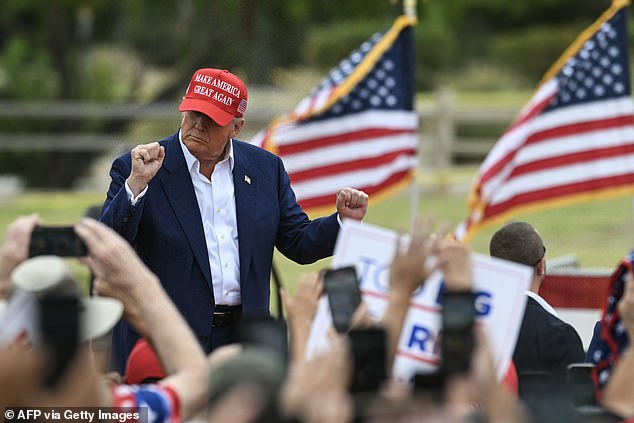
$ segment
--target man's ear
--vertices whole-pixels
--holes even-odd
[[[544,256],[537,265],[536,268],[536,273],[537,275],[542,277],[545,276],[547,267],[546,266],[546,260]]]
[[[231,134],[232,137],[234,137],[238,135],[244,125],[244,120],[245,119],[241,118],[238,120],[234,120],[233,123],[233,128]]]

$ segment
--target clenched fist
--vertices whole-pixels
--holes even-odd
[[[132,166],[130,175],[127,180],[128,185],[133,193],[135,197],[143,191],[148,184],[153,178],[161,167],[165,157],[165,150],[163,146],[160,146],[158,142],[154,142],[149,144],[139,145],[131,149],[131,160]]]
[[[367,211],[369,198],[367,194],[362,191],[347,187],[341,189],[337,192],[336,203],[337,212],[341,218],[349,218],[357,220],[362,220]]]

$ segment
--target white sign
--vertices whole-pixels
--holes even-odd
[[[476,307],[476,322],[484,325],[490,343],[498,379],[505,375],[514,349],[526,302],[526,292],[529,287],[533,272],[529,267],[473,253],[472,255],[475,303]],[[386,229],[353,221],[346,221],[338,236],[333,263],[334,268],[352,265],[356,267],[360,281],[363,300],[367,303],[371,315],[377,320],[381,319],[387,306],[387,295],[389,287],[389,267],[396,247],[397,233]],[[441,324],[442,273],[436,272],[430,276],[421,289],[414,293],[400,339],[393,371],[395,380],[409,381],[416,372],[430,372],[439,365],[439,332]],[[327,332],[331,324],[331,316],[326,296],[320,302],[309,339],[307,355],[311,357],[328,346]]]
[[[17,289],[8,302],[5,309],[0,314],[0,348],[3,348],[17,341],[29,342],[36,345],[40,342],[39,317],[39,306],[36,298],[32,293],[22,290]]]

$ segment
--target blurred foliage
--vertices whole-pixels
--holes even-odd
[[[244,78],[248,84],[274,84],[280,71],[305,67],[325,72],[376,31],[385,30],[402,10],[401,2],[388,0],[266,0],[119,0],[2,0],[0,19],[0,100],[82,100],[119,102],[165,100],[174,102],[181,95],[194,69],[205,66],[228,68]],[[534,87],[554,60],[581,30],[595,20],[610,4],[610,0],[537,0],[514,2],[503,0],[421,0],[418,4],[419,25],[416,29],[417,84],[420,90],[432,90],[441,85],[473,90],[499,90]],[[25,177],[31,186],[68,187],[94,160],[92,152],[62,153],[55,159],[56,175],[48,174],[46,155],[37,165],[29,164],[36,156],[19,153],[0,156],[0,173],[16,168],[23,174],[33,167],[35,174]],[[59,133],[101,131],[122,132],[130,129],[132,122],[123,120],[83,122],[72,118],[35,125],[34,121],[0,122],[0,131],[55,131]]]
[[[101,0],[4,0],[0,22],[0,98],[60,99],[69,98],[114,101],[138,100],[146,71],[159,69],[172,75],[154,88],[154,98],[171,99],[180,94],[193,69],[202,66],[229,67],[252,84],[271,83],[276,69],[303,65],[323,69],[330,68],[376,31],[384,30],[401,11],[401,1],[331,0],[267,0],[123,0],[116,2]],[[509,64],[516,66],[529,83],[540,77],[551,62],[575,36],[579,30],[594,21],[609,4],[610,0],[533,0],[529,2],[509,2],[502,0],[463,0],[441,1],[421,0],[418,5],[417,61],[421,70],[420,88],[434,88],[440,76],[483,61],[498,66]]]
[[[359,20],[335,22],[327,26],[316,25],[311,31],[311,36],[306,40],[305,47],[303,51],[303,58],[308,65],[319,67],[323,73],[338,63],[343,58],[349,55],[351,51],[357,48],[371,36],[379,31],[389,28],[390,20],[378,19],[371,20],[357,21]]]
[[[2,57],[5,76],[10,84],[6,83],[7,96],[17,100],[24,99],[31,99],[35,96],[39,99],[55,99],[58,95],[58,88],[57,80],[51,77],[50,69],[52,68],[51,57],[47,50],[39,46],[33,46],[29,41],[22,37],[12,37],[6,44]]]
[[[490,54],[493,63],[499,66],[505,66],[524,76],[531,81],[539,81],[546,72],[567,47],[572,43],[580,32],[584,29],[584,24],[561,24],[556,27],[548,26],[538,26],[530,27],[509,33],[494,36],[490,46]],[[518,55],[518,51],[523,53]]]

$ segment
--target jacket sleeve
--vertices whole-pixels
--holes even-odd
[[[131,171],[130,155],[129,153],[118,158],[114,161],[110,171],[111,182],[107,194],[100,218],[101,221],[111,227],[132,244],[135,240],[142,213],[145,200],[145,196],[141,197],[135,205],[133,206],[128,199],[125,187],[125,181],[128,177]]]
[[[310,220],[297,202],[295,195],[290,185],[290,179],[281,161],[278,157],[278,167],[280,222],[275,245],[280,252],[290,259],[300,264],[307,264],[332,255],[339,230],[339,225],[336,212],[329,216]]]

